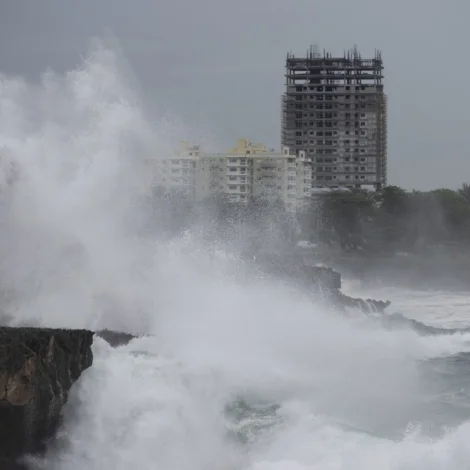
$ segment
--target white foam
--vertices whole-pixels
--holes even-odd
[[[100,45],[78,69],[63,76],[46,75],[40,85],[32,85],[13,78],[5,78],[0,103],[1,192],[0,285],[14,291],[14,301],[6,306],[18,322],[34,322],[54,326],[104,327],[154,334],[114,350],[97,338],[94,364],[75,386],[66,413],[65,441],[60,452],[50,454],[47,468],[70,469],[98,469],[159,468],[171,470],[246,469],[462,469],[468,460],[467,424],[432,443],[415,434],[392,441],[389,435],[400,432],[416,414],[427,391],[418,368],[419,360],[464,349],[465,336],[425,340],[412,331],[387,331],[374,324],[340,316],[284,288],[264,282],[237,282],[230,275],[233,258],[222,248],[203,247],[191,231],[167,244],[142,234],[139,223],[149,215],[141,201],[150,190],[142,158],[166,149],[165,133],[149,123],[135,93],[129,89],[119,67],[119,57]],[[240,395],[280,404],[283,419],[268,434],[246,445],[236,444],[226,436],[229,425],[222,409]],[[12,163],[16,180],[7,182]],[[380,432],[388,438],[373,437]]]

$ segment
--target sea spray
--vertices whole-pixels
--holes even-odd
[[[441,378],[422,368],[423,361],[458,351],[463,345],[453,337],[423,336],[412,328],[390,329],[371,319],[345,317],[283,287],[264,280],[238,281],[233,275],[234,258],[229,248],[206,246],[193,230],[169,240],[142,230],[142,221],[154,215],[147,202],[153,188],[146,160],[168,151],[167,130],[147,119],[139,97],[123,77],[117,52],[98,44],[80,66],[64,75],[46,74],[39,85],[4,76],[0,104],[1,193],[0,286],[12,296],[6,307],[16,323],[119,329],[153,334],[113,349],[98,337],[94,343],[95,363],[74,388],[65,411],[64,427],[40,466],[49,470],[155,468],[174,470],[369,469],[464,469],[470,460],[468,418],[460,408],[460,423],[438,415],[443,399],[428,383]],[[248,408],[239,416],[232,408],[242,401]],[[439,424],[431,435],[429,424]],[[244,438],[234,440],[233,430]]]

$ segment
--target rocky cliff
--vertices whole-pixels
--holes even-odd
[[[315,296],[321,296],[328,299],[338,310],[345,310],[349,308],[358,308],[366,313],[383,312],[391,302],[378,300],[353,298],[346,295],[341,292],[341,274],[333,269],[322,266],[313,266],[305,264],[302,257],[291,255],[270,254],[256,255],[256,263],[264,273],[291,283],[307,292],[311,293]]]
[[[23,468],[14,464],[15,460],[24,454],[41,452],[48,437],[52,436],[60,420],[61,409],[67,399],[68,393],[72,385],[80,376],[83,371],[92,365],[93,358],[91,348],[93,340],[93,332],[85,330],[71,330],[36,328],[22,328],[0,327],[0,469]]]

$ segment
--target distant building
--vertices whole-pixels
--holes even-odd
[[[372,59],[363,59],[356,48],[349,51],[342,57],[334,57],[329,53],[320,54],[316,46],[311,46],[305,57],[296,57],[289,53],[286,60],[286,91],[282,98],[282,125],[281,142],[295,153],[303,149],[312,161],[312,183],[315,188],[364,187],[372,187],[379,189],[387,183],[387,97],[384,92],[383,79],[383,63],[380,51]]]
[[[180,150],[174,155],[170,157],[152,159],[147,161],[149,165],[149,171],[153,178],[153,184],[168,191],[177,191],[186,193],[193,197],[195,196],[196,182],[200,152],[199,146],[194,145],[190,145],[186,142],[182,142]]]
[[[303,150],[293,155],[286,146],[279,153],[268,149],[262,144],[256,144],[244,139],[238,139],[237,146],[224,153],[205,153],[197,146],[183,143],[179,152],[174,156],[168,158],[156,159],[149,162],[154,165],[155,184],[166,189],[183,191],[200,201],[212,195],[226,194],[231,202],[248,202],[252,197],[272,201],[281,200],[289,212],[295,212],[302,208],[309,200],[312,188],[312,177],[311,162]]]

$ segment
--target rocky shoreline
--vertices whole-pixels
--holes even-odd
[[[23,457],[42,455],[46,449],[48,441],[53,438],[61,422],[61,412],[72,386],[86,369],[92,366],[93,360],[92,346],[94,335],[106,340],[112,347],[123,346],[137,336],[131,334],[107,330],[98,331],[24,327],[12,327],[2,326],[0,330],[0,470],[26,470],[30,468]]]
[[[84,371],[93,364],[93,356],[91,348],[94,333],[87,330],[74,330],[19,327],[0,327],[0,469],[21,469],[27,467],[17,460],[28,454],[39,454],[43,452],[48,439],[54,435],[60,423],[62,406],[67,402],[69,390]]]
[[[95,335],[105,340],[113,347],[124,345],[136,337],[132,334],[107,330],[96,331],[22,327],[5,327],[0,327],[0,470],[25,470],[29,467],[20,460],[26,455],[41,455],[44,451],[48,440],[54,436],[61,420],[61,412],[72,386],[86,369],[93,364],[92,343]],[[337,309],[357,308],[367,313],[382,312],[391,303],[387,301],[353,298],[341,293],[341,275],[332,269],[321,266],[309,266],[296,260],[270,256],[253,260],[255,269],[275,279],[285,281],[315,296],[322,296],[332,303]]]
[[[373,299],[363,299],[350,297],[341,292],[341,274],[331,268],[323,266],[315,266],[307,265],[301,257],[296,257],[292,255],[256,254],[244,258],[250,262],[259,270],[272,278],[290,283],[315,297],[321,297],[327,300],[336,308],[343,311],[349,308],[356,308],[361,310],[365,313],[381,313],[390,305],[390,301],[386,301]]]

